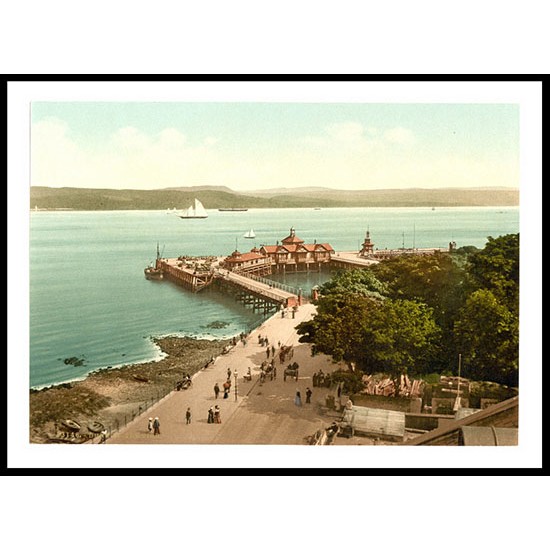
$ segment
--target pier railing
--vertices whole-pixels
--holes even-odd
[[[296,288],[286,284],[256,275],[244,273],[238,273],[241,275],[246,277],[257,281],[270,286],[274,288],[277,288],[284,291],[297,296],[301,293],[301,289]]]

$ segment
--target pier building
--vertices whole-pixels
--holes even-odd
[[[271,274],[273,261],[271,257],[265,254],[259,252],[259,250],[255,248],[248,253],[240,253],[237,249],[229,256],[222,261],[222,267],[230,271],[233,271],[245,274],[250,274],[262,276]]]
[[[323,264],[328,264],[334,252],[333,247],[327,243],[317,243],[316,239],[312,244],[305,243],[303,239],[299,238],[292,227],[289,235],[275,245],[262,245],[259,250],[261,254],[265,255],[272,259],[273,266],[277,272],[285,272],[289,270],[294,272],[315,270],[320,271]]]
[[[307,301],[300,288],[292,288],[284,284],[263,277],[272,274],[274,269],[277,273],[320,271],[323,266],[340,269],[359,269],[396,256],[412,254],[430,254],[453,251],[451,244],[449,248],[375,249],[368,230],[360,251],[336,253],[329,243],[306,243],[296,235],[295,229],[292,227],[288,236],[273,245],[262,245],[244,253],[236,250],[227,257],[204,256],[200,257],[183,256],[173,259],[161,258],[158,253],[155,268],[145,268],[145,274],[148,279],[168,279],[194,292],[200,291],[212,285],[232,295],[246,306],[265,313],[285,308],[293,308]]]

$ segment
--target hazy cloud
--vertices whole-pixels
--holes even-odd
[[[426,148],[410,129],[403,127],[380,128],[361,124],[355,121],[345,121],[329,125],[317,134],[289,141],[286,146],[275,149],[253,147],[224,142],[224,147],[217,147],[218,137],[210,135],[194,142],[179,129],[170,127],[151,135],[133,126],[120,127],[102,143],[90,144],[77,138],[63,120],[51,118],[33,124],[31,146],[32,185],[131,188],[147,189],[191,185],[226,185],[238,190],[286,186],[307,186],[314,185],[354,189],[363,188],[516,185],[519,180],[518,159],[477,157],[454,151],[445,154]],[[261,134],[257,142],[262,143]]]
[[[400,144],[411,144],[415,142],[415,138],[413,132],[406,128],[400,127],[397,127],[386,130],[383,135],[385,140],[391,143]]]

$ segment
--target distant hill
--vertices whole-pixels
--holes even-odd
[[[191,204],[194,198],[199,198],[206,208],[244,208],[339,207],[398,207],[487,206],[519,206],[519,190],[506,188],[397,189],[359,191],[322,188],[304,188],[273,190],[266,192],[237,193],[224,187],[208,186],[187,187],[156,190],[131,190],[66,188],[56,188],[32,186],[30,190],[30,208],[49,209],[94,210],[164,210],[168,208],[184,209]]]

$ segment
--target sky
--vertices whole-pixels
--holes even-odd
[[[31,103],[31,186],[136,189],[156,189],[202,185],[226,186],[240,192],[281,187],[319,186],[349,190],[398,188],[485,187],[499,186],[520,188],[519,152],[519,105],[512,103],[393,103],[201,102],[137,102],[38,101]]]

